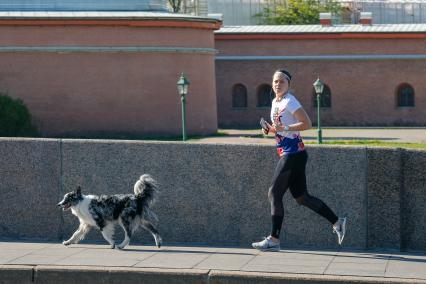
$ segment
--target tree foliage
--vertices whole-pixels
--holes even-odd
[[[339,3],[334,0],[286,0],[285,2],[275,3],[277,1],[269,0],[262,13],[255,15],[260,18],[262,24],[273,25],[319,24],[319,13],[328,12],[334,14],[339,14],[341,7]]]
[[[169,4],[172,8],[174,13],[178,13],[181,9],[182,0],[168,0]]]
[[[7,137],[31,137],[38,136],[37,130],[35,126],[33,125],[32,120],[30,113],[25,105],[22,100],[18,99],[13,99],[7,95],[0,94],[0,136]]]

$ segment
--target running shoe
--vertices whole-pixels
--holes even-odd
[[[333,232],[337,234],[338,238],[338,244],[341,245],[343,241],[345,234],[346,230],[346,226],[347,218],[345,217],[341,218],[339,218],[339,219],[336,226],[333,226]]]
[[[280,249],[280,244],[279,242],[277,243],[273,241],[268,237],[269,238],[265,238],[263,241],[257,242],[252,243],[252,247],[261,251],[279,251]]]

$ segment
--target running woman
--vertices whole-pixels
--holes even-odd
[[[262,241],[258,242],[252,243],[253,248],[265,251],[280,251],[280,233],[284,216],[283,197],[288,188],[298,204],[304,205],[325,218],[332,224],[333,230],[337,235],[338,239],[338,243],[340,246],[345,236],[346,226],[346,217],[338,218],[332,210],[321,200],[309,194],[307,190],[305,169],[308,157],[301,137],[299,131],[310,129],[312,125],[309,117],[297,99],[289,91],[292,75],[286,70],[277,70],[273,76],[272,86],[276,96],[272,103],[270,118],[272,122],[272,125],[266,122],[263,130],[264,135],[270,133],[275,134],[277,151],[280,159],[276,166],[271,185],[269,189],[268,196],[271,206],[271,210],[272,226],[270,235]]]

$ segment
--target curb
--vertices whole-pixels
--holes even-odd
[[[34,278],[33,277],[33,266],[13,265],[0,265],[0,283],[3,284],[14,284],[18,283],[23,284],[28,284],[33,283]]]
[[[158,284],[163,283],[172,284],[177,283],[182,284],[186,283],[203,284],[271,284],[277,283],[300,284],[332,283],[335,284],[352,283],[381,284],[389,284],[426,283],[426,280],[351,276],[342,276],[298,274],[274,273],[208,270],[192,269],[127,268],[113,267],[81,266],[48,266],[42,265],[36,266],[14,265],[0,265],[0,284],[7,284],[17,283],[28,284],[32,283],[43,284],[54,284],[59,283],[64,284],[87,283],[95,284],[114,283],[120,284],[131,283],[147,283]]]
[[[37,266],[35,269],[35,283],[51,284],[55,284],[59,283],[64,284],[87,283],[96,284],[112,283],[117,284],[132,283],[172,283],[170,284],[181,283],[195,284],[202,283],[208,283],[208,270],[184,269],[169,269],[147,268],[132,268],[108,267],[66,266]]]
[[[354,283],[379,284],[395,284],[399,283],[404,284],[413,283],[426,283],[426,280],[390,278],[349,276],[320,275],[306,274],[271,273],[257,272],[224,271],[211,271],[209,274],[209,284],[217,284],[221,283],[232,284],[276,284],[280,283],[291,284],[317,284],[331,283],[335,284]]]

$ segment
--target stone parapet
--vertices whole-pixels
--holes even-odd
[[[67,238],[76,230],[79,221],[69,212],[62,212],[55,206],[64,194],[81,185],[84,194],[100,194],[131,193],[135,182],[143,173],[150,173],[160,184],[161,195],[154,208],[160,219],[160,231],[166,243],[211,244],[246,246],[270,231],[270,211],[267,191],[277,159],[273,146],[257,145],[204,144],[173,142],[152,142],[105,140],[29,139],[0,139],[0,148],[2,181],[0,185],[0,234],[1,238],[59,240]],[[325,201],[339,216],[347,215],[348,219],[348,232],[344,243],[344,247],[359,248],[425,249],[424,243],[426,210],[424,204],[426,151],[414,150],[337,146],[308,146],[307,180],[309,193]],[[337,248],[336,240],[327,221],[308,209],[298,206],[289,192],[285,196],[285,220],[283,228],[282,242],[293,247]],[[133,242],[153,243],[151,236],[144,231],[134,234]],[[101,234],[95,230],[86,237],[90,241],[103,241]]]

